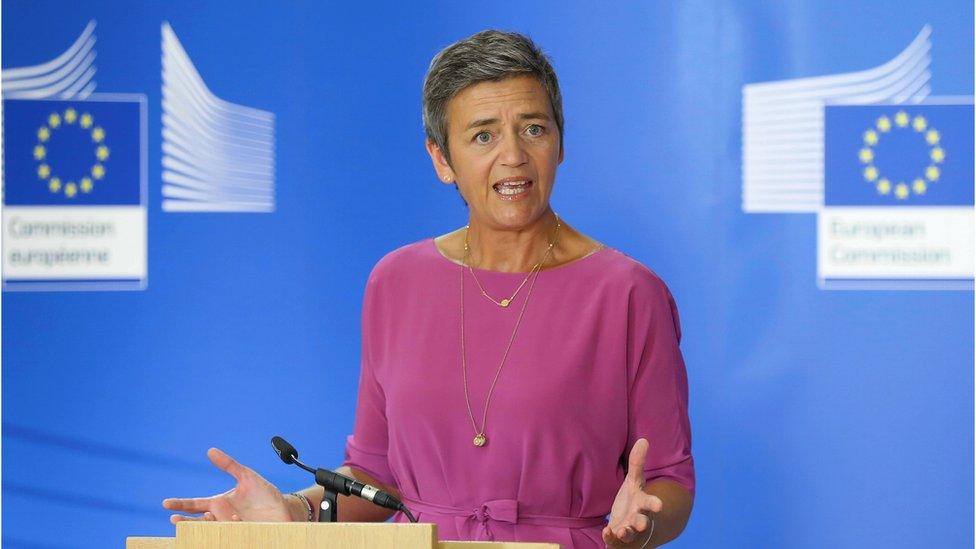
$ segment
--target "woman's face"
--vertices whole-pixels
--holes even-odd
[[[484,82],[469,86],[452,98],[447,105],[448,139],[451,161],[450,166],[435,145],[428,143],[428,148],[441,181],[455,182],[469,207],[472,221],[499,230],[523,229],[536,221],[547,211],[558,164],[562,161],[560,137],[547,93],[536,77],[520,76],[494,82]]]

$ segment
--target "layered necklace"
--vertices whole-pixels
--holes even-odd
[[[546,251],[541,261],[534,265],[525,278],[510,297],[499,301],[489,295],[478,279],[474,271],[468,263],[470,251],[468,243],[468,227],[465,228],[464,256],[460,270],[460,343],[462,376],[466,406],[475,434],[473,441],[474,446],[481,447],[486,446],[487,440],[485,432],[488,411],[492,394],[502,369],[505,364],[521,323],[528,302],[540,271],[551,255],[554,248],[558,242],[559,232],[561,225],[558,215],[554,214],[556,219],[556,226],[553,238],[548,244]],[[475,420],[470,401],[467,376],[464,327],[464,274],[465,266],[475,280],[483,296],[502,308],[507,308],[512,302],[522,288],[531,278],[524,301],[512,332],[492,381],[486,399],[480,428]]]

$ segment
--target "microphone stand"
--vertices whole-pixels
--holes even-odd
[[[324,491],[323,498],[320,505],[319,518],[319,522],[337,522],[338,514],[337,500],[338,494],[332,487],[332,483],[327,480],[324,469],[317,469],[315,472],[316,483],[323,487]]]
[[[338,495],[359,496],[381,507],[402,512],[414,524],[417,520],[397,497],[355,480],[322,468],[313,468],[298,460],[298,454],[294,447],[280,437],[274,436],[271,441],[274,449],[283,462],[289,465],[293,464],[314,475],[317,484],[323,487],[323,497],[320,505],[319,522],[337,522],[338,516]]]

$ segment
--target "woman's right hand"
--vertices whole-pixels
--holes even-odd
[[[235,487],[225,493],[205,498],[168,498],[163,501],[163,508],[175,511],[198,514],[200,516],[192,516],[173,514],[169,520],[174,524],[183,520],[250,521],[293,521],[287,500],[276,487],[251,469],[239,463],[218,448],[210,448],[206,454],[215,466],[232,476],[236,481]]]

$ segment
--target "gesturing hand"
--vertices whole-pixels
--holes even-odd
[[[229,474],[237,481],[235,487],[225,493],[203,498],[167,498],[162,503],[164,508],[176,511],[200,514],[200,516],[190,516],[174,514],[169,519],[174,524],[183,520],[252,521],[290,521],[291,517],[283,496],[277,488],[251,469],[242,465],[218,448],[210,448],[206,454],[215,466]]]
[[[651,514],[660,512],[664,505],[661,499],[644,491],[644,466],[649,446],[646,439],[641,438],[634,445],[629,457],[627,475],[618,492],[612,505],[609,522],[602,532],[603,540],[608,547],[622,547],[633,542],[638,538],[642,540],[651,535]]]

